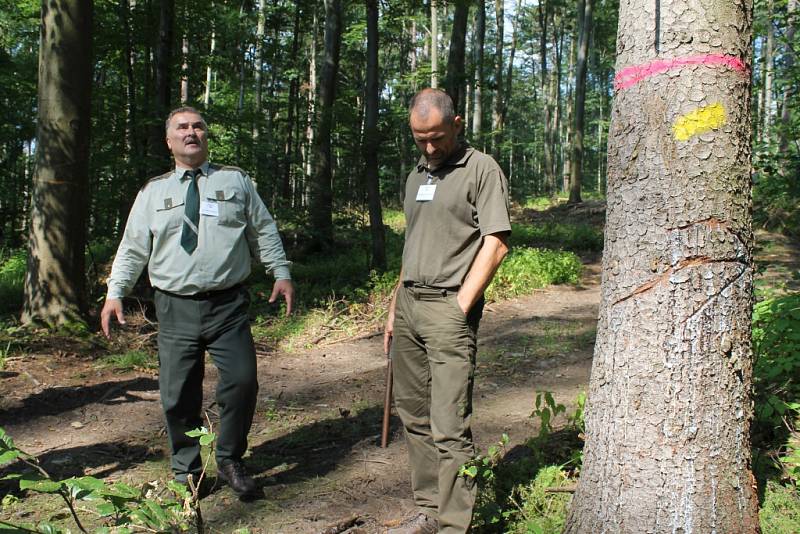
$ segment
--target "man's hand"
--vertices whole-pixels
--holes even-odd
[[[101,312],[101,327],[105,336],[110,339],[110,320],[112,315],[114,315],[120,324],[126,324],[125,318],[123,312],[122,300],[112,298],[110,299],[106,299],[105,303]]]
[[[291,314],[293,306],[294,289],[292,281],[288,279],[276,280],[276,281],[273,287],[272,293],[269,299],[268,303],[274,303],[277,299],[279,295],[283,295],[286,302],[286,314],[287,316]]]
[[[392,339],[393,333],[393,327],[395,316],[394,306],[391,306],[388,314],[384,332],[384,354],[388,356]]]

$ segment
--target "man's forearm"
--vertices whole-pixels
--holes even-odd
[[[507,233],[485,235],[483,243],[458,293],[459,304],[466,313],[471,309],[481,296],[508,252]]]

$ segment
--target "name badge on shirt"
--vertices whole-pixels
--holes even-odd
[[[419,202],[424,201],[428,201],[433,200],[436,188],[436,184],[424,184],[420,186],[415,200]]]
[[[216,217],[219,216],[219,207],[217,203],[212,201],[201,201],[200,212],[203,215]]]

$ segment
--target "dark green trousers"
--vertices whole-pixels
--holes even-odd
[[[458,306],[455,293],[451,291],[408,287],[401,287],[397,293],[392,347],[393,385],[395,405],[403,424],[408,448],[415,501],[423,512],[439,521],[439,532],[450,534],[468,532],[477,490],[472,479],[458,474],[462,466],[474,458],[475,453],[471,430],[472,401],[478,326],[482,314],[483,298],[465,316]]]
[[[171,465],[177,479],[184,479],[188,473],[197,474],[202,470],[198,439],[186,436],[184,432],[206,425],[202,411],[205,351],[209,352],[219,371],[216,399],[221,420],[217,429],[216,456],[218,464],[227,460],[239,460],[246,451],[248,435],[254,414],[258,390],[255,351],[248,318],[249,295],[246,289],[240,286],[233,289],[191,297],[182,297],[160,291],[155,292],[156,311],[159,323],[158,341],[160,370],[159,379],[160,392],[172,457]]]

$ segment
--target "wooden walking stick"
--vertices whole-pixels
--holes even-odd
[[[393,381],[392,372],[392,362],[390,354],[387,355],[386,385],[383,410],[383,417],[381,439],[381,448],[386,448],[388,441],[390,425],[392,394],[392,385]]]

